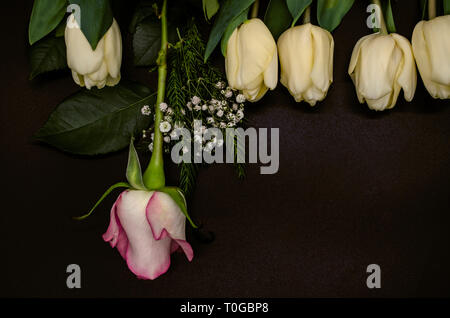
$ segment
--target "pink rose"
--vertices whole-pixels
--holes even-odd
[[[126,261],[129,268],[138,278],[153,280],[166,272],[170,266],[170,254],[181,248],[190,262],[193,258],[193,251],[191,246],[185,239],[185,226],[186,218],[179,207],[171,197],[166,193],[154,191],[127,190],[122,192],[112,207],[109,226],[103,237],[112,247],[116,247]]]

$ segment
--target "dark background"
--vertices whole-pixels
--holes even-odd
[[[109,197],[91,218],[83,222],[72,221],[71,217],[85,213],[109,185],[125,179],[126,151],[95,159],[72,156],[33,142],[31,137],[44,123],[56,105],[78,89],[67,71],[40,77],[29,82],[27,28],[33,1],[2,1],[2,33],[0,95],[1,107],[0,128],[2,181],[0,221],[0,296],[51,297],[385,297],[450,296],[450,215],[450,106],[448,101],[433,100],[426,91],[419,76],[415,99],[410,103],[405,102],[402,92],[395,109],[377,114],[358,102],[347,69],[353,47],[357,40],[369,32],[365,25],[367,1],[357,1],[340,26],[333,33],[335,41],[334,81],[326,99],[312,110],[306,103],[296,104],[281,83],[259,103],[248,105],[247,115],[253,127],[280,127],[280,169],[276,175],[259,175],[259,164],[247,165],[247,179],[241,181],[236,178],[232,165],[215,165],[201,171],[197,187],[189,207],[193,217],[215,233],[217,239],[211,244],[204,244],[194,238],[190,228],[186,232],[196,254],[190,264],[181,253],[173,254],[170,271],[155,281],[136,280],[118,253],[101,239],[109,221],[109,210],[116,196]],[[397,1],[394,8],[398,33],[410,38],[415,24],[421,17],[418,1]],[[155,75],[133,67],[130,57],[129,36],[126,32],[127,25],[121,25],[127,47],[122,77],[140,81],[155,89]],[[66,266],[72,263],[80,264],[82,272],[82,289],[70,291],[66,286]],[[380,264],[382,271],[382,289],[370,290],[366,287],[366,266],[373,263]],[[177,183],[177,167],[168,162],[169,184]],[[224,63],[217,51],[213,57],[220,66]]]

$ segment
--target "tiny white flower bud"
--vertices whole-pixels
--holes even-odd
[[[159,106],[161,111],[164,112],[167,110],[168,106],[166,103],[162,102]]]
[[[149,105],[144,105],[141,109],[141,111],[142,115],[149,116],[151,113],[151,109]]]

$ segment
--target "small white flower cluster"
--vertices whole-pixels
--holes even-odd
[[[174,123],[173,116],[174,112],[172,108],[167,105],[167,103],[163,102],[159,104],[159,108],[163,115],[162,121],[160,122],[159,129],[163,136],[164,143],[169,144],[173,140],[178,140],[178,134],[177,129],[185,126],[181,123],[177,122]],[[154,133],[151,133],[151,142],[149,146],[150,151],[153,151],[153,147]],[[169,147],[164,147],[165,153],[169,152]]]
[[[193,129],[193,120],[201,120],[203,125],[200,127],[202,135],[210,128],[217,128],[222,129],[235,127],[244,119],[244,103],[246,100],[244,95],[229,87],[223,82],[217,82],[214,86],[218,91],[213,95],[216,97],[206,101],[197,96],[193,96],[186,105],[186,107],[178,110],[183,116],[183,122],[175,121],[173,116],[175,111],[167,104],[163,102],[159,106],[163,116],[159,126],[159,129],[163,136],[164,144],[164,149],[166,153],[170,152],[172,140],[175,143],[180,141],[179,137],[180,133],[178,129],[186,127]],[[214,137],[207,141],[199,135],[200,132],[193,131],[194,138],[193,142],[202,145],[202,148],[209,152],[213,150],[216,146],[221,147],[224,141]],[[144,106],[141,111],[143,115],[150,115],[150,108]],[[151,142],[149,146],[150,151],[153,151],[153,145],[154,133],[151,133]],[[188,152],[187,146],[183,150],[183,152]],[[191,140],[185,140],[185,142],[191,142]]]
[[[207,101],[203,101],[197,96],[193,96],[186,106],[189,111],[193,112],[193,117],[197,119],[206,119],[207,126],[224,129],[228,127],[234,127],[244,119],[244,108],[245,96],[241,94],[229,87],[228,88],[224,82],[219,82],[214,85],[220,91],[219,98],[213,98]]]
[[[141,108],[141,112],[143,114],[141,115],[148,116],[151,114],[151,109],[149,105],[145,105]]]

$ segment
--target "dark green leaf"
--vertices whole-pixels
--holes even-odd
[[[256,0],[241,0],[237,1],[233,0],[225,0],[221,6],[210,34],[206,48],[205,53],[204,60],[206,61],[213,51],[218,44],[226,29],[232,20],[239,15],[251,5]]]
[[[136,10],[132,18],[129,28],[129,32],[134,34],[136,31],[137,26],[143,21],[151,17],[156,18],[157,12],[156,13],[157,8],[155,8],[154,4],[150,4],[146,2],[141,2],[136,9]]]
[[[98,43],[108,30],[111,26],[113,21],[113,14],[110,5],[109,0],[69,0],[70,4],[75,4],[80,6],[81,14],[80,16],[81,20],[81,29],[83,33],[89,42],[93,50],[95,50]]]
[[[197,227],[188,214],[186,201],[184,195],[180,189],[176,187],[165,187],[163,188],[157,190],[157,191],[165,193],[169,195],[176,203],[180,208],[193,228],[197,228]]]
[[[57,27],[56,27],[54,35],[56,37],[63,37],[65,35],[66,21],[64,20],[63,19]]]
[[[147,19],[141,23],[137,25],[135,35],[134,33],[133,40],[134,64],[138,66],[148,66],[152,65],[156,62],[161,45],[161,26],[159,21],[155,19]]]
[[[228,41],[234,30],[240,25],[247,20],[250,7],[246,9],[242,12],[242,13],[233,19],[228,26],[225,31],[221,41],[221,50],[223,55],[225,56],[227,47]]]
[[[30,79],[32,79],[38,75],[47,72],[67,68],[66,55],[66,50],[64,38],[60,37],[57,38],[49,36],[39,41],[32,46],[30,52],[30,60],[31,70]]]
[[[148,88],[139,84],[121,81],[117,86],[100,89],[94,88],[90,90],[83,89],[77,93],[71,96],[61,103],[50,116],[48,120],[35,136],[36,139],[49,144],[61,150],[76,154],[91,155],[110,153],[125,148],[129,143],[131,137],[149,126],[150,122],[150,116],[143,116],[140,109],[145,105],[154,105],[156,97]]]
[[[450,0],[443,0],[443,3],[444,15],[449,15],[450,13]]]
[[[206,20],[210,20],[217,12],[218,11],[220,6],[218,0],[202,0],[204,14]]]
[[[271,32],[276,41],[280,35],[289,27],[292,21],[292,17],[288,8],[285,0],[270,0],[269,4],[265,13],[264,22]]]
[[[303,13],[306,8],[312,3],[312,0],[286,0],[286,3],[289,10],[292,16],[293,20],[292,24],[294,25]]]
[[[58,26],[58,25],[64,17],[66,10],[67,4],[67,0],[35,0],[34,3],[30,20],[29,29],[29,42],[31,45],[33,44],[47,35]]]
[[[352,6],[355,0],[318,0],[317,13],[317,18],[320,26],[325,29],[331,32],[341,23],[342,19]]]
[[[383,11],[387,29],[389,33],[394,33],[396,32],[396,28],[395,25],[392,11],[391,2],[392,1],[388,0],[383,2]]]
[[[126,172],[126,177],[129,183],[134,189],[143,190],[147,190],[143,182],[142,173],[141,167],[137,152],[134,146],[134,138],[132,138],[130,143],[129,150],[128,162]]]
[[[130,188],[130,185],[124,182],[120,182],[113,185],[105,191],[105,192],[96,203],[88,213],[82,216],[78,217],[74,217],[75,220],[82,220],[90,216],[101,202],[114,190],[118,188]]]
[[[159,20],[153,17],[149,17],[137,25],[136,30],[133,36],[133,42],[134,64],[138,66],[151,66],[155,64],[159,53],[161,41],[161,24]],[[171,43],[176,37],[176,32],[174,27],[169,22],[168,27],[168,39]]]

